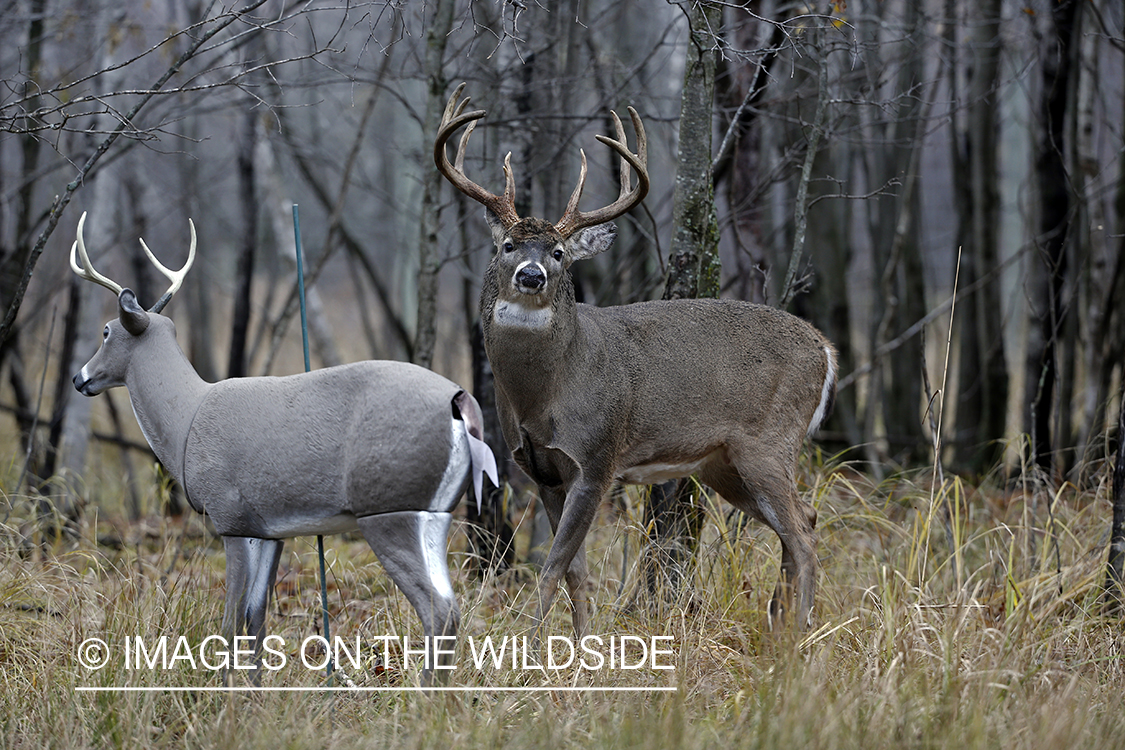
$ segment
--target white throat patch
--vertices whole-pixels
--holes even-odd
[[[552,307],[536,308],[529,308],[517,302],[507,301],[498,301],[494,309],[493,321],[495,325],[534,329],[542,329],[550,326],[553,316]]]

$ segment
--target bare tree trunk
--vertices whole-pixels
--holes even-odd
[[[1112,493],[1112,503],[1113,511],[1105,587],[1105,597],[1115,610],[1120,610],[1125,597],[1125,591],[1122,587],[1123,566],[1125,566],[1125,389],[1123,389],[1119,409],[1116,458],[1113,472]]]
[[[967,95],[969,101],[966,126],[960,135],[962,155],[968,178],[964,199],[960,203],[960,244],[963,248],[961,274],[965,286],[980,281],[998,265],[998,241],[997,120],[998,102],[997,91],[1001,45],[1000,28],[1000,0],[986,0],[970,27],[971,73]],[[960,319],[960,398],[956,412],[957,430],[956,461],[965,470],[978,473],[992,469],[1002,455],[1007,408],[1008,379],[1001,327],[1003,300],[999,277],[995,275],[968,300],[970,308]]]
[[[293,196],[286,184],[279,168],[274,146],[270,138],[260,138],[257,143],[255,159],[258,178],[259,192],[271,233],[283,280],[281,288],[290,288],[297,282],[297,268],[295,227],[292,217]],[[311,276],[306,277],[306,312],[311,354],[325,367],[335,366],[343,362],[328,322],[323,299]],[[320,253],[328,253],[330,245],[338,230],[331,228]],[[305,271],[308,275],[309,248],[313,245],[303,238]],[[355,138],[362,139],[362,125]],[[347,167],[343,179],[349,179]],[[347,182],[339,189],[346,190]]]
[[[32,222],[35,181],[31,178],[38,170],[42,142],[37,135],[26,133],[20,136],[20,174],[23,178],[21,187],[14,192],[12,213],[15,219],[12,247],[4,247],[3,235],[0,231],[0,310],[6,309],[17,293],[22,273],[32,249],[29,244]],[[30,0],[27,43],[22,52],[27,58],[27,69],[30,73],[19,94],[26,99],[26,111],[34,111],[39,108],[40,98],[36,93],[40,86],[34,75],[40,71],[46,0]],[[14,349],[14,342],[8,347],[5,336],[0,336],[0,366],[4,364],[5,355]],[[3,226],[6,212],[0,212],[0,230]],[[29,117],[27,125],[33,126]]]
[[[1085,304],[1084,314],[1079,322],[1083,345],[1082,386],[1075,390],[1080,399],[1081,416],[1078,421],[1076,470],[1079,475],[1090,468],[1089,461],[1105,429],[1105,406],[1109,396],[1109,383],[1103,376],[1106,352],[1107,321],[1112,313],[1110,302],[1116,277],[1114,250],[1111,246],[1109,223],[1101,196],[1100,166],[1095,137],[1096,129],[1095,103],[1099,82],[1099,51],[1101,36],[1096,30],[1095,5],[1084,4],[1079,8],[1077,21],[1081,26],[1077,59],[1076,136],[1076,164],[1079,180],[1079,239],[1086,262],[1081,264]]]
[[[718,297],[720,289],[719,231],[715,207],[712,168],[712,136],[717,40],[715,33],[721,22],[721,9],[699,3],[692,5],[689,14],[689,40],[687,45],[678,142],[679,163],[674,190],[673,233],[663,299]],[[660,597],[666,603],[680,594],[692,554],[696,546],[703,517],[691,478],[652,487],[645,508],[645,527],[652,537],[646,554],[644,578],[650,597]]]
[[[214,294],[212,280],[198,270],[185,278],[183,293],[186,299],[190,323],[188,327],[188,356],[200,377],[207,382],[215,382],[220,378],[214,345],[212,320]],[[199,162],[195,159],[184,160],[185,212],[189,217],[204,215],[199,197],[206,194],[200,178]],[[212,246],[207,237],[210,231],[208,222],[199,222],[196,228],[198,235],[198,246],[204,248]],[[193,118],[189,118],[183,126],[187,139],[198,139],[198,122]]]
[[[882,208],[880,245],[885,249],[884,282],[887,325],[875,342],[876,349],[925,315],[925,291],[923,281],[918,217],[920,206],[917,174],[925,122],[924,86],[925,24],[920,3],[903,3],[905,29],[908,35],[902,46],[904,50],[895,93],[902,101],[888,134],[891,143],[889,171],[880,178],[888,181],[897,179],[902,183],[897,197],[876,199]],[[923,400],[921,358],[904,354],[888,358],[882,410],[889,450],[902,465],[926,455],[921,416]]]
[[[496,458],[500,487],[491,486],[491,482],[485,482],[484,496],[479,499],[480,511],[473,502],[467,507],[466,518],[470,524],[469,539],[473,555],[475,571],[482,577],[489,572],[498,572],[510,568],[515,559],[514,532],[505,501],[505,490],[509,476],[509,453],[505,444],[496,405],[492,370],[484,350],[482,331],[478,320],[473,326],[470,334],[472,354],[474,394],[482,410],[486,439]]]
[[[1062,394],[1056,389],[1060,375],[1058,343],[1065,312],[1062,296],[1067,267],[1066,248],[1069,241],[1072,200],[1065,161],[1064,137],[1071,62],[1071,45],[1077,0],[1062,0],[1051,9],[1051,33],[1043,59],[1043,90],[1041,104],[1041,132],[1036,169],[1039,197],[1039,223],[1038,252],[1032,260],[1032,274],[1040,280],[1035,284],[1038,297],[1032,297],[1035,335],[1030,337],[1027,355],[1027,430],[1031,437],[1035,460],[1044,470],[1051,471],[1054,466],[1055,443],[1052,439],[1051,426],[1056,400]]]
[[[252,108],[243,117],[237,157],[239,196],[242,211],[243,229],[235,274],[234,308],[232,315],[232,329],[227,370],[227,378],[243,377],[248,374],[247,349],[255,255],[258,241],[259,200],[255,167],[255,154],[260,125],[258,113]]]
[[[726,181],[728,206],[733,218],[730,228],[736,250],[738,298],[763,304],[768,301],[765,284],[772,263],[765,243],[762,200],[769,177],[762,145],[762,123],[757,109],[785,38],[782,25],[763,20],[774,9],[762,7],[766,3],[756,0],[747,5],[754,16],[741,18],[729,31],[729,44],[736,49],[764,50],[755,65],[737,65],[723,59],[718,60],[716,79],[716,95],[725,108],[733,112],[724,141],[727,145],[717,156],[714,179],[716,184]]]
[[[831,138],[814,155],[810,175],[830,178],[812,180],[807,186],[808,212],[806,239],[810,260],[815,258],[815,274],[809,294],[796,298],[798,312],[809,317],[835,345],[839,354],[838,372],[849,373],[856,369],[857,349],[863,337],[853,337],[849,292],[856,282],[850,273],[854,255],[853,228],[857,213],[867,208],[856,208],[855,201],[839,199],[840,185],[833,178],[837,177],[845,184],[854,184],[863,178],[865,156],[870,150],[857,148],[851,138]],[[817,75],[806,74],[807,79],[815,80],[814,101],[801,100],[800,111],[816,111],[821,101],[833,98],[861,97],[866,78],[858,75],[842,75],[841,59],[848,58],[844,65],[855,65],[855,58],[838,54],[833,60],[820,58],[832,52],[833,44],[808,45],[806,58]],[[838,393],[836,407],[824,430],[833,436],[820,442],[831,452],[843,451],[866,442],[873,445],[871,438],[865,440],[857,417],[860,412],[856,388],[845,388]],[[868,126],[853,112],[842,111],[832,118],[831,127],[838,132],[846,132]],[[828,89],[827,80],[830,71],[838,81],[839,90]],[[860,292],[858,296],[876,299],[878,294]],[[827,116],[827,109],[821,105],[820,110]],[[865,60],[865,68],[873,63]],[[862,34],[862,25],[855,33]]]
[[[103,323],[99,314],[100,307],[89,297],[96,292],[92,286],[72,276],[71,308],[66,318],[65,345],[56,391],[55,414],[52,427],[52,444],[58,453],[58,463],[47,474],[59,473],[74,490],[80,485],[74,481],[84,474],[91,429],[92,400],[76,392],[71,383],[72,376],[99,348]],[[88,220],[85,228],[94,253],[104,253],[113,246],[121,213],[120,174],[115,171],[98,173],[90,182],[91,197]],[[69,524],[77,523],[84,501],[76,491],[63,490],[65,494],[54,493],[55,510]],[[125,11],[108,5],[101,13],[97,26],[107,34],[123,22]],[[112,45],[107,45],[100,61],[100,69],[108,70],[122,52],[114,54]],[[100,115],[93,132],[103,132],[112,128],[110,115]],[[107,73],[106,85],[113,91],[123,78],[119,71]],[[96,135],[89,135],[88,143],[91,153],[97,148]],[[114,170],[128,168],[119,163]]]
[[[674,190],[673,229],[668,270],[663,297],[669,299],[719,296],[721,266],[718,251],[719,233],[714,201],[712,170],[712,124],[715,81],[717,39],[713,35],[721,20],[721,9],[693,2],[689,15],[690,35],[687,47],[678,141],[678,168]]]
[[[331,195],[325,182],[314,170],[312,160],[292,138],[293,128],[288,126],[287,117],[278,111],[282,123],[281,136],[285,138],[289,153],[311,192],[328,215],[328,225],[320,253],[311,269],[306,267],[306,283],[309,306],[311,332],[315,345],[320,329],[324,330],[323,341],[317,345],[322,352],[322,359],[327,362],[333,357],[338,358],[319,310],[319,298],[314,285],[319,272],[338,242],[364,269],[383,307],[389,327],[408,359],[413,359],[413,344],[401,315],[393,304],[391,292],[361,244],[343,222],[345,199],[369,119],[375,108],[380,87],[376,86],[371,90],[335,193]],[[298,309],[295,281],[281,313],[269,328],[268,350],[261,374],[269,374],[286,328]],[[260,150],[265,165],[261,170],[274,177],[265,184],[275,206],[284,202],[274,152],[271,148]],[[278,246],[290,271],[295,270],[294,244],[291,239],[286,248],[284,242]],[[387,68],[384,63],[376,79],[382,81]],[[290,230],[278,231],[279,236],[291,237]]]
[[[438,209],[442,178],[437,169],[429,168],[424,171],[420,224],[418,290],[418,308],[413,357],[415,363],[427,368],[432,366],[437,326],[438,275],[441,265],[438,255]],[[423,148],[434,140],[437,125],[440,121],[447,95],[443,65],[447,39],[453,24],[453,0],[435,0],[433,19],[426,32],[426,52],[424,70],[428,83],[422,141]]]

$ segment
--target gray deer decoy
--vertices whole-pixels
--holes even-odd
[[[193,509],[208,516],[225,544],[227,590],[222,626],[225,638],[245,633],[254,638],[255,662],[260,651],[267,609],[285,539],[303,535],[334,534],[359,529],[385,569],[416,610],[426,637],[456,635],[460,615],[446,565],[446,543],[453,510],[471,478],[479,495],[484,472],[497,482],[494,457],[483,440],[481,410],[471,395],[447,379],[416,365],[391,361],[366,361],[283,377],[250,377],[207,383],[198,376],[176,342],[173,321],[159,313],[180,286],[194,259],[196,239],[192,224],[189,257],[178,273],[164,267],[141,240],[148,258],[172,281],[168,290],[148,312],[141,308],[134,293],[93,270],[83,239],[84,213],[71,252],[71,268],[81,277],[106,287],[119,297],[119,316],[105,326],[101,348],[73,379],[76,389],[88,397],[124,384],[143,434],[161,462],[182,486]],[[430,658],[421,678],[428,683],[434,664]],[[257,682],[261,675],[256,666],[250,677]]]
[[[807,322],[775,308],[732,300],[653,301],[603,308],[577,303],[569,265],[607,250],[616,236],[612,220],[639,203],[648,191],[645,132],[636,111],[629,109],[638,144],[636,155],[629,150],[622,124],[614,113],[616,138],[596,137],[620,156],[620,195],[611,205],[587,213],[578,210],[587,170],[583,152],[578,183],[559,223],[517,216],[509,152],[504,162],[505,192],[496,196],[468,179],[463,166],[468,138],[484,110],[464,112],[469,99],[458,102],[464,83],[450,96],[433,149],[438,170],[458,189],[484,206],[497,250],[483,278],[480,306],[485,348],[493,370],[502,430],[515,462],[536,482],[555,535],[538,584],[540,626],[565,575],[577,635],[586,634],[588,613],[585,540],[600,501],[614,482],[649,484],[694,474],[736,507],[772,528],[782,540],[781,576],[767,611],[771,625],[787,614],[804,628],[812,610],[816,578],[815,508],[799,499],[795,479],[799,448],[830,414],[836,392],[837,352],[824,336]],[[445,146],[451,135],[468,123],[451,164]],[[633,187],[631,169],[639,176]]]

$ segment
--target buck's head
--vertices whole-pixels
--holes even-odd
[[[642,201],[649,188],[646,139],[642,123],[635,110],[628,108],[639,144],[636,155],[629,150],[621,120],[612,112],[617,139],[599,135],[597,139],[619,153],[620,159],[620,196],[609,206],[586,213],[578,210],[587,172],[586,156],[582,151],[580,176],[562,218],[555,224],[536,218],[520,219],[514,207],[514,182],[509,153],[504,162],[506,185],[503,195],[492,194],[467,178],[463,165],[467,143],[476,122],[486,114],[483,110],[464,113],[469,98],[457,103],[465,84],[460,84],[448,101],[434,146],[434,157],[439,170],[459,190],[483,204],[497,250],[485,280],[495,288],[483,290],[482,295],[494,295],[498,319],[506,318],[510,323],[534,326],[548,321],[560,291],[573,295],[566,271],[573,262],[595,255],[610,247],[616,235],[616,227],[611,221]],[[451,135],[467,123],[453,165],[448,161],[445,145]],[[631,185],[631,170],[637,170],[638,185]]]
[[[488,272],[496,285],[497,304],[505,306],[502,314],[525,312],[528,316],[551,308],[561,286],[566,293],[572,293],[566,281],[568,268],[574,261],[593,256],[607,249],[615,239],[616,228],[612,221],[579,230],[568,237],[563,237],[554,226],[543,220],[532,218],[524,219],[507,228],[489,210],[487,216],[497,249]]]
[[[118,296],[118,317],[108,322],[103,331],[103,340],[99,349],[74,377],[73,382],[77,390],[86,396],[94,396],[110,388],[125,384],[129,366],[138,350],[154,345],[158,340],[175,339],[174,327],[171,320],[159,314],[180,286],[195,257],[196,237],[194,226],[191,222],[191,243],[187,261],[179,271],[172,271],[161,264],[141,239],[141,245],[151,262],[171,281],[171,285],[153,307],[146,311],[140,305],[134,292],[116,283],[93,268],[84,244],[83,231],[86,213],[79,220],[76,240],[72,247],[70,259],[72,270],[81,277],[110,289]]]

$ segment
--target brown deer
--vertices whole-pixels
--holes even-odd
[[[555,535],[538,583],[540,628],[565,574],[577,635],[586,634],[587,618],[585,539],[601,500],[614,482],[649,484],[694,474],[743,512],[767,524],[781,537],[781,575],[767,611],[771,625],[789,612],[803,628],[811,615],[816,580],[815,509],[798,498],[795,475],[801,443],[828,417],[835,398],[838,354],[824,336],[807,322],[775,308],[732,300],[653,301],[603,308],[577,303],[569,266],[606,250],[615,238],[614,219],[639,203],[648,191],[645,132],[638,114],[629,108],[638,143],[637,154],[629,150],[621,121],[613,114],[617,138],[596,137],[620,156],[620,195],[611,205],[591,212],[578,211],[587,169],[583,152],[578,183],[558,223],[516,215],[510,152],[504,162],[506,185],[503,195],[495,195],[467,179],[463,165],[468,138],[484,110],[464,112],[469,99],[458,102],[464,83],[450,97],[433,147],[436,166],[457,189],[484,205],[497,250],[484,276],[479,304],[485,348],[493,370],[502,430],[516,462],[537,484]],[[453,165],[446,156],[446,140],[467,122]],[[636,170],[639,183],[633,187],[629,170]]]
[[[148,258],[172,281],[170,288],[148,312],[141,307],[134,293],[93,270],[83,239],[84,213],[71,252],[71,268],[81,277],[107,287],[119,297],[119,316],[105,326],[101,348],[74,378],[75,388],[88,397],[124,384],[143,434],[161,462],[182,486],[192,507],[210,518],[225,547],[227,589],[222,629],[227,640],[245,632],[254,639],[255,658],[259,652],[269,600],[285,538],[360,530],[392,580],[400,587],[420,617],[430,648],[421,679],[430,681],[437,651],[433,636],[455,636],[460,616],[446,565],[446,542],[453,510],[472,476],[479,499],[483,472],[497,484],[494,457],[483,441],[480,408],[472,396],[447,379],[416,365],[391,361],[366,361],[283,377],[250,377],[207,383],[198,376],[176,342],[173,321],[159,313],[180,286],[196,255],[193,224],[188,260],[178,273],[164,267],[141,240]],[[257,665],[250,678],[260,679]]]

